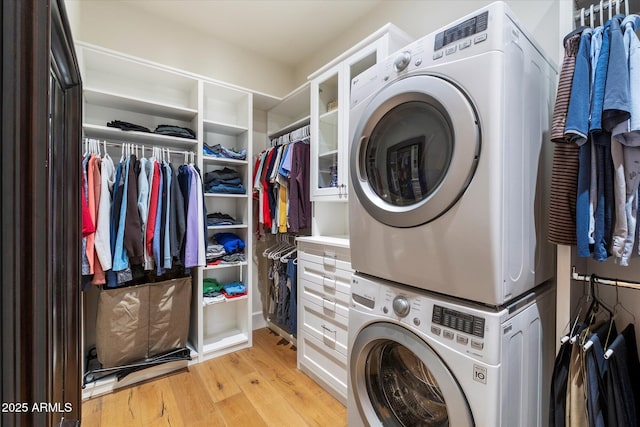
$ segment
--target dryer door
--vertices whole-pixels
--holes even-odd
[[[468,403],[455,378],[445,363],[426,343],[413,333],[397,325],[389,323],[374,323],[364,328],[357,336],[350,353],[350,384],[360,416],[369,426],[418,426],[422,427],[437,426],[473,427],[474,423]]]
[[[460,198],[470,182],[476,167],[480,150],[480,132],[477,115],[470,101],[460,89],[442,78],[425,75],[413,75],[397,81],[383,89],[372,98],[357,126],[351,146],[350,167],[352,185],[359,201],[372,217],[385,224],[395,227],[414,227],[432,221],[445,212]]]

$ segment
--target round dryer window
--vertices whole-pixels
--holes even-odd
[[[368,105],[358,125],[352,145],[351,166],[352,181],[358,200],[372,216],[382,223],[397,227],[414,227],[432,221],[445,212],[459,199],[467,187],[474,173],[480,149],[480,134],[477,117],[471,104],[462,91],[444,79],[432,76],[416,75],[399,80],[382,89]]]

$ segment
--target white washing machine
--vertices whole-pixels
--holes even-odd
[[[352,282],[352,297],[349,316],[349,352],[348,423],[349,427],[368,426],[419,426],[488,427],[543,426],[548,422],[548,396],[554,360],[553,326],[555,307],[555,294],[552,287],[544,285],[506,306],[495,309],[450,298],[355,273]]]
[[[554,270],[554,247],[547,243],[545,231],[551,152],[546,150],[556,74],[553,64],[544,56],[528,34],[521,29],[512,13],[503,2],[495,2],[417,41],[352,80],[350,120],[350,182],[349,219],[352,265],[355,270],[409,285],[491,305],[500,305],[550,278]]]

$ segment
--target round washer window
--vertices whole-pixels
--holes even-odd
[[[412,351],[396,342],[392,341],[381,341],[372,348],[367,357],[365,379],[367,389],[373,407],[383,425],[387,426],[444,427],[449,426],[449,416],[443,394],[436,380],[431,372]]]
[[[449,119],[434,104],[420,101],[412,101],[398,105],[386,113],[377,123],[372,131],[366,146],[363,168],[372,191],[385,202],[397,206],[406,206],[418,203],[430,196],[438,187],[444,179],[451,161],[454,141],[453,131]]]

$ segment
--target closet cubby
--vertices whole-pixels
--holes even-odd
[[[196,132],[198,125],[198,80],[190,76],[147,62],[88,45],[78,44],[77,52],[84,85],[83,94],[83,129],[85,136],[122,142],[151,144],[166,147],[178,147],[188,149],[196,145],[197,140],[163,135],[153,133],[157,126],[163,124],[189,128]],[[133,131],[126,131],[106,126],[112,120],[121,120],[148,128],[152,133]]]
[[[310,84],[307,82],[285,96],[281,102],[267,112],[267,131],[270,138],[281,136],[309,124],[310,120]]]

